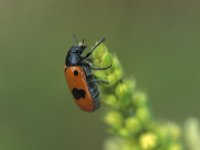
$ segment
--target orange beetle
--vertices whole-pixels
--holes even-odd
[[[88,58],[101,43],[105,41],[105,38],[102,38],[95,46],[91,51],[84,56],[82,56],[82,52],[86,49],[87,45],[84,45],[84,40],[79,45],[76,37],[75,37],[77,44],[71,47],[69,50],[65,59],[65,69],[64,71],[67,83],[70,90],[75,100],[75,102],[79,107],[81,109],[85,111],[92,112],[99,108],[100,104],[99,97],[99,92],[98,88],[97,83],[107,83],[109,82],[103,80],[97,79],[95,79],[91,71],[92,70],[105,70],[110,68],[112,66],[110,66],[103,68],[94,68]]]

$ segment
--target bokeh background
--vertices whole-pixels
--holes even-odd
[[[200,6],[198,1],[190,0],[93,0],[0,0],[0,150],[76,150],[80,149],[85,150],[101,150],[103,147],[103,142],[107,135],[105,131],[106,129],[102,121],[103,108],[94,113],[86,113],[78,109],[73,100],[67,88],[63,72],[64,64],[64,59],[67,51],[75,41],[72,37],[72,33],[76,33],[80,39],[85,38],[88,45],[92,46],[100,37],[105,36],[107,39],[106,44],[112,52],[117,54],[123,64],[126,75],[133,75],[137,80],[138,87],[148,93],[152,109],[156,117],[162,121],[166,120],[175,121],[182,124],[187,117],[192,116],[200,117],[200,28]]]

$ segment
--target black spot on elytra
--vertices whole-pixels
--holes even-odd
[[[74,70],[74,75],[77,76],[78,76],[78,71],[76,70]]]
[[[72,93],[74,97],[76,100],[80,100],[81,98],[85,98],[86,93],[84,93],[86,92],[82,89],[73,88],[72,91]]]

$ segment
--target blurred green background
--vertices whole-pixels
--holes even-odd
[[[151,105],[154,113],[156,117],[162,120],[169,120],[181,123],[189,116],[196,116],[200,118],[200,29],[200,8],[199,2],[192,0],[164,0],[162,1],[146,0],[47,0],[0,0],[0,150],[76,150],[80,149],[87,150],[101,150],[103,146],[103,142],[106,137],[105,127],[101,120],[104,110],[103,108],[94,113],[86,113],[78,109],[73,100],[67,88],[63,72],[64,64],[64,59],[68,49],[75,42],[71,34],[76,33],[79,38],[85,38],[87,44],[91,46],[104,35],[107,39],[106,44],[112,52],[116,53],[123,64],[126,75],[133,75],[137,80],[138,87],[148,93]]]

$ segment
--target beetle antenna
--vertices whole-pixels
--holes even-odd
[[[105,41],[105,37],[101,38],[103,39],[100,39],[90,52],[85,55],[87,56],[82,57],[82,61],[83,60],[89,57],[98,46]]]
[[[73,34],[73,37],[75,40],[78,47],[78,39],[76,35],[77,34]]]
[[[102,43],[105,41],[105,37],[101,38],[93,48],[91,51],[92,52]]]

